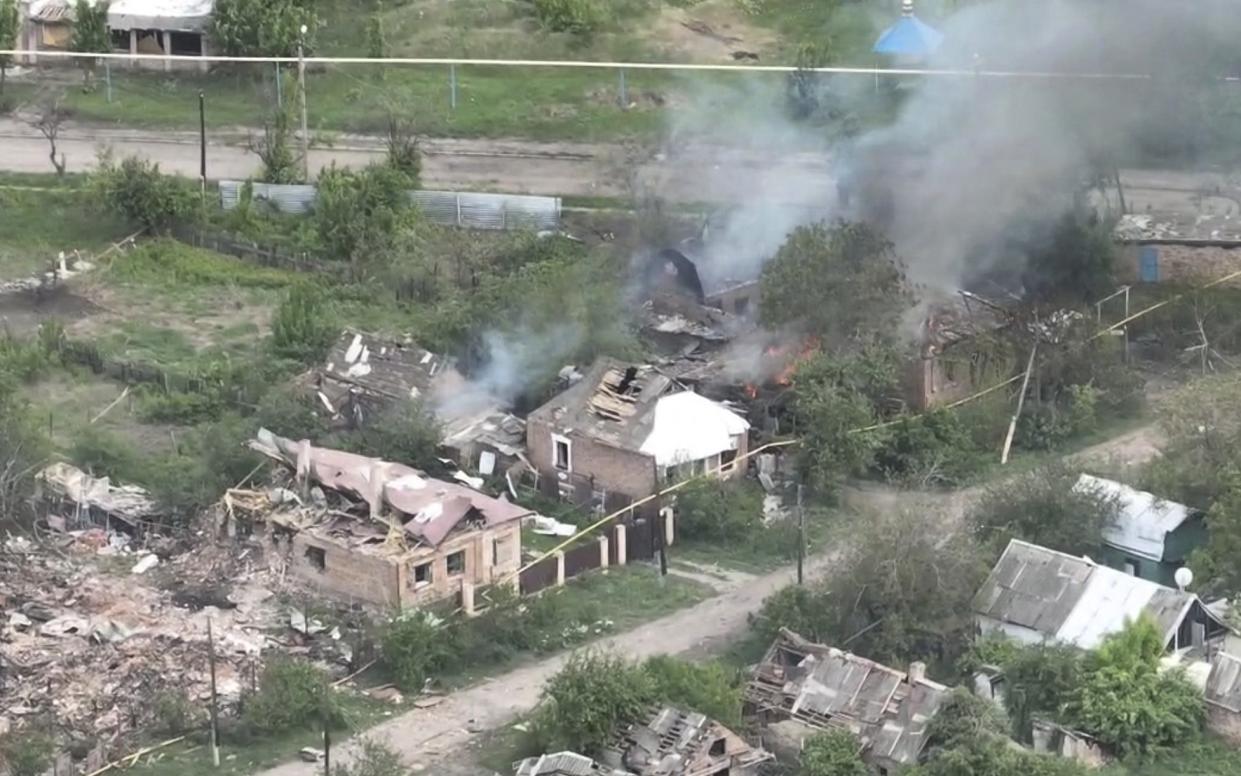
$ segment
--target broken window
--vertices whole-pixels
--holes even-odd
[[[724,738],[717,738],[711,745],[709,752],[712,757],[721,757],[725,755],[726,751],[726,743]]]
[[[430,584],[433,580],[432,571],[432,562],[428,562],[414,566],[413,584],[416,589]]]
[[[465,551],[463,550],[448,555],[446,559],[446,568],[449,576],[457,576],[465,573]]]
[[[325,571],[326,567],[326,553],[324,548],[318,547],[307,547],[305,551],[305,557],[311,566],[320,571]]]
[[[571,447],[570,442],[567,438],[559,437],[553,437],[553,464],[556,469],[563,471],[571,471]]]
[[[623,378],[617,386],[616,392],[621,395],[629,394],[635,387],[635,382],[638,375],[638,369],[634,366],[630,366],[626,368]]]
[[[742,297],[735,300],[734,305],[734,311],[737,316],[745,316],[748,312],[750,303],[750,299],[747,297]]]

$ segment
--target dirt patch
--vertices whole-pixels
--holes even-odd
[[[710,62],[752,61],[752,54],[761,59],[776,47],[778,40],[775,32],[753,25],[732,0],[707,0],[687,9],[668,7],[663,9],[651,26],[650,37],[654,45],[681,61]]]
[[[68,287],[62,286],[54,290],[42,292],[20,292],[0,295],[0,321],[9,333],[20,336],[26,336],[35,332],[42,322],[53,319],[69,322],[79,321],[96,313],[100,309],[88,299],[76,293]]]

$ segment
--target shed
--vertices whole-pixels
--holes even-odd
[[[1174,585],[1175,571],[1186,563],[1191,552],[1206,542],[1207,534],[1204,514],[1199,510],[1174,502],[1162,499],[1148,492],[1135,489],[1115,481],[1082,474],[1073,488],[1078,491],[1094,491],[1116,500],[1119,508],[1118,519],[1103,530],[1104,551],[1101,560],[1116,569],[1164,585]]]

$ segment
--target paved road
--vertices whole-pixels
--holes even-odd
[[[541,143],[517,140],[475,140],[425,139],[424,180],[426,187],[569,196],[623,196],[632,191],[634,181],[641,181],[671,200],[735,202],[758,196],[805,206],[817,206],[831,198],[835,188],[827,154],[793,152],[772,148],[752,150],[690,144],[658,153],[609,144]],[[118,157],[136,154],[159,163],[163,170],[198,177],[200,160],[197,134],[173,131],[156,132],[65,124],[57,148],[64,153],[70,173],[92,169],[98,149],[109,145]],[[0,119],[0,171],[50,173],[47,142],[36,130],[19,120]],[[210,132],[207,154],[208,176],[213,179],[243,179],[259,172],[258,158],[246,148],[248,130],[236,129]],[[310,159],[313,172],[329,164],[362,166],[384,154],[382,140],[364,136],[338,136],[329,147],[311,147]]]

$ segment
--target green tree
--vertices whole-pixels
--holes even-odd
[[[0,0],[0,49],[15,49],[21,24],[16,0]],[[12,63],[12,55],[0,54],[0,96],[3,93],[7,75],[7,70]]]
[[[80,53],[105,53],[111,50],[110,36],[107,23],[107,19],[110,3],[106,0],[101,0],[93,3],[88,0],[76,0],[74,8],[72,35],[70,46],[72,51]],[[98,60],[93,58],[83,58],[78,61],[84,72],[85,85],[88,89],[93,87],[95,71],[98,65]]]
[[[421,166],[421,149],[413,120],[390,110],[388,117],[387,130],[386,164],[406,177],[405,186],[410,189],[418,188],[420,182]]]
[[[856,429],[871,425],[876,421],[875,409],[865,396],[834,383],[803,376],[800,371],[793,381],[795,393],[793,408],[795,421],[802,440],[802,454],[799,458],[799,466],[810,485],[825,495],[834,494],[847,476],[861,473],[870,465],[877,443],[875,435],[854,433]]]
[[[289,57],[296,56],[299,40],[307,50],[313,48],[314,35],[319,22],[308,0],[217,0],[212,15],[211,38],[224,54],[231,56],[270,56]],[[300,30],[303,25],[307,27],[307,33],[304,37]]]
[[[1119,755],[1144,755],[1180,746],[1200,736],[1205,714],[1202,695],[1179,671],[1161,672],[1159,662],[1164,652],[1163,636],[1154,621],[1144,615],[1119,632],[1108,636],[1097,650],[1087,657],[1085,672],[1080,682],[1070,691],[1062,714],[1066,722],[1090,734]]]
[[[452,665],[455,656],[445,626],[425,612],[413,611],[404,613],[388,622],[381,631],[380,643],[384,664],[402,689],[411,692],[420,692],[427,680]]]
[[[279,733],[306,727],[321,729],[325,724],[332,727],[341,727],[344,721],[341,708],[326,673],[307,661],[278,656],[267,661],[260,675],[258,692],[246,698],[243,713],[244,722],[253,729],[265,733]]]
[[[415,211],[408,194],[410,181],[403,173],[387,165],[371,165],[359,171],[338,167],[334,164],[320,172],[317,184],[317,193],[312,217],[319,241],[329,256],[347,261],[358,271],[364,261],[373,264],[391,259],[391,250],[401,232],[414,226]]]
[[[1241,473],[1231,472],[1226,476],[1225,490],[1210,507],[1206,520],[1209,530],[1210,541],[1195,550],[1190,559],[1190,566],[1195,575],[1197,590],[1232,597],[1241,592]]]
[[[275,353],[281,357],[304,363],[315,363],[323,358],[338,332],[322,290],[310,284],[301,284],[292,288],[278,306],[272,322],[272,343]]]
[[[1020,648],[1002,665],[1005,675],[1005,707],[1011,719],[1013,736],[1024,741],[1030,740],[1034,718],[1058,719],[1071,691],[1080,683],[1083,673],[1083,653],[1073,646],[1057,644],[1040,644]]]
[[[568,750],[582,752],[594,752],[606,743],[619,725],[637,721],[657,698],[657,689],[649,674],[618,656],[595,651],[584,651],[571,655],[563,669],[545,684],[540,703],[535,715],[534,733],[544,751]]]
[[[432,471],[442,468],[437,453],[442,436],[441,429],[435,417],[421,402],[411,400],[391,404],[375,417],[366,421],[361,428],[347,435],[337,437],[338,446],[363,454]]]
[[[1058,302],[1092,303],[1115,290],[1114,270],[1116,246],[1108,227],[1100,222],[1092,209],[1087,212],[1071,212],[1064,215],[1055,226],[1050,240],[1041,241],[1029,257],[1024,283],[1028,292],[1041,299]]]
[[[871,772],[860,757],[861,744],[856,737],[844,730],[835,730],[813,736],[806,741],[800,756],[799,776],[867,776]]]
[[[293,184],[304,183],[302,159],[294,147],[289,110],[278,108],[272,112],[264,122],[262,134],[251,134],[247,145],[251,152],[258,156],[263,166],[261,175],[264,182],[278,184]]]
[[[742,723],[741,714],[742,702],[741,698],[742,676],[738,671],[717,662],[694,663],[668,656],[656,656],[645,661],[641,667],[654,686],[658,700],[688,710],[699,712],[727,726],[737,727]]]
[[[793,326],[821,339],[828,351],[880,336],[890,336],[898,330],[901,317],[914,301],[903,267],[891,243],[872,227],[861,223],[840,222],[832,226],[822,223],[798,227],[763,269],[761,280],[761,322],[770,327]]]
[[[1016,478],[1008,478],[987,488],[982,497],[970,510],[967,519],[975,535],[997,555],[1014,538],[1075,555],[1096,555],[1102,542],[1102,531],[1118,519],[1120,511],[1119,499],[1101,489],[1091,488],[1075,489],[1080,472],[1062,463],[1053,463]]]

